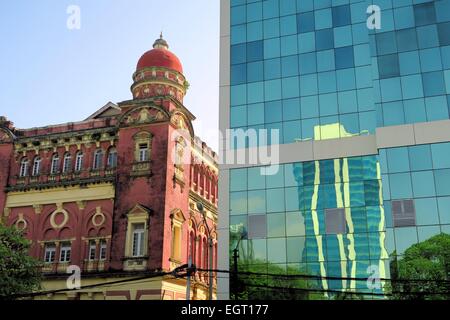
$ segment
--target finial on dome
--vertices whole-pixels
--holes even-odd
[[[153,45],[153,48],[158,49],[164,49],[168,50],[169,46],[166,40],[163,39],[163,34],[161,30],[160,37],[160,38],[155,41]]]

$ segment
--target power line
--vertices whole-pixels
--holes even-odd
[[[141,281],[150,279],[158,277],[170,275],[175,278],[185,277],[185,275],[178,275],[178,272],[183,268],[179,267],[170,272],[154,272],[154,273],[139,277],[114,281],[95,284],[84,286],[74,289],[68,289],[68,288],[52,290],[35,292],[24,294],[15,294],[7,296],[10,298],[21,298],[32,297],[51,294],[67,292],[68,291],[76,291],[94,288],[101,287],[99,286],[113,285],[131,282]]]
[[[291,278],[301,278],[321,280],[324,279],[329,280],[333,280],[366,281],[372,278],[345,277],[325,276],[314,275],[300,274],[286,274],[266,273],[246,271],[238,271],[237,274],[240,275],[270,276],[274,277]],[[386,282],[436,282],[441,283],[450,284],[450,280],[432,279],[398,279],[382,278],[378,278],[374,277],[373,280],[381,281]],[[236,274],[236,272],[228,270],[212,269],[213,272],[221,273]],[[209,269],[199,268],[195,271],[204,272],[211,271]]]
[[[390,296],[393,294],[385,293],[364,292],[352,291],[346,291],[330,289],[325,289],[303,288],[282,287],[274,286],[266,286],[262,285],[248,284],[244,283],[245,286],[259,288],[264,288],[277,290],[281,290],[290,291],[290,290],[306,292],[311,292],[332,293],[346,294],[365,295],[380,296],[384,297],[386,296]]]

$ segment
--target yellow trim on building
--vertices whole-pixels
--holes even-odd
[[[107,199],[113,199],[115,195],[115,190],[113,184],[109,183],[104,183],[100,184],[90,185],[83,187],[79,186],[65,187],[61,187],[43,190],[34,190],[23,192],[11,192],[7,194],[6,207],[7,208],[42,205],[47,204],[54,204],[56,200],[61,203]]]

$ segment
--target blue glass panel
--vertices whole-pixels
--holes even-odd
[[[264,58],[263,41],[257,41],[253,42],[247,43],[247,61],[249,62],[261,60]]]
[[[301,131],[300,120],[296,120],[298,121],[288,121],[283,123],[283,143],[293,143],[299,141],[301,138]]]
[[[400,75],[400,70],[398,56],[397,54],[390,54],[392,55],[388,55],[380,56],[378,58],[378,66],[380,79],[395,77]]]
[[[230,170],[230,191],[242,191],[247,189],[247,169],[245,168],[243,169],[234,169]]]
[[[351,15],[350,6],[348,5],[345,5],[341,6],[333,7],[332,9],[333,27],[337,27],[346,25],[351,24]]]
[[[440,143],[436,144],[432,144],[431,147],[431,152],[433,161],[433,165],[434,169],[439,169],[450,168],[450,143]]]
[[[297,97],[297,99],[293,99],[283,100],[283,120],[293,120],[300,119],[300,101]]]
[[[342,69],[354,67],[354,62],[353,47],[349,46],[350,47],[336,48],[335,51],[335,59],[336,69]]]
[[[247,80],[247,72],[246,68],[247,68],[246,64],[240,64],[238,65],[232,65],[231,68],[231,85],[241,84],[246,82]]]
[[[408,173],[397,173],[399,174],[394,174],[390,175],[390,184],[391,198],[394,199],[408,199],[412,198],[412,188],[410,174]]]
[[[418,48],[416,32],[415,28],[410,28],[412,29],[405,29],[397,31],[396,32],[396,37],[398,49],[399,53],[400,52],[415,50]]]
[[[317,71],[321,72],[324,71],[329,71],[334,69],[335,67],[335,56],[333,48],[332,50],[328,50],[317,52]]]
[[[258,62],[248,63],[247,66],[247,81],[250,82],[260,81],[264,80],[264,74],[263,61],[256,61]]]
[[[437,197],[439,211],[440,219],[440,223],[443,224],[450,224],[450,197],[439,197],[438,199]]]
[[[265,102],[265,122],[267,123],[274,122],[278,122],[282,120],[282,105],[281,101],[273,101],[269,102]]]
[[[302,33],[314,31],[315,27],[315,25],[314,12],[306,12],[308,13],[304,13],[298,14],[297,19],[297,29],[298,33]]]
[[[414,5],[414,14],[415,18],[416,26],[431,24],[436,22],[436,15],[435,11],[434,2],[427,2],[429,3],[425,3]]]
[[[437,203],[436,198],[432,197],[432,198],[415,199],[414,202],[416,214],[416,225],[428,225],[439,224],[439,217]]]
[[[446,196],[450,195],[450,169],[440,169],[442,170],[437,170],[435,171],[435,175],[436,191],[438,196]]]
[[[299,65],[300,75],[314,73],[317,71],[316,64],[316,53],[313,52],[299,55]]]
[[[432,163],[432,159],[431,154],[430,145],[419,145],[417,146],[413,146],[408,148],[410,161],[411,165],[411,170],[414,171],[423,170],[427,170],[432,169],[433,164]]]
[[[246,62],[246,45],[244,44],[238,44],[240,45],[235,45],[231,46],[231,64],[235,64],[244,63]]]
[[[266,187],[265,182],[265,177],[261,172],[261,168],[259,167],[255,167],[253,168],[248,168],[248,189],[250,190],[263,189]]]
[[[381,33],[376,35],[376,41],[378,53],[380,55],[391,54],[396,53],[397,49],[396,38],[395,32],[384,32],[386,33]]]
[[[389,171],[390,173],[405,172],[410,171],[409,161],[408,154],[408,148],[406,147],[402,147],[400,148],[391,148],[386,150],[387,154],[388,165]]]
[[[330,49],[334,47],[334,36],[333,29],[325,29],[321,30],[317,30],[315,33],[316,45],[316,49],[319,50],[317,51]]]
[[[275,79],[281,77],[281,62],[280,58],[275,58],[277,59],[264,60],[264,79],[266,80]]]
[[[417,172],[412,172],[411,177],[412,177],[413,191],[414,197],[430,197],[435,195],[434,177],[432,171],[421,171]]]
[[[438,32],[439,42],[441,46],[443,46],[450,45],[450,32],[447,30],[450,30],[450,22],[446,22],[448,23],[444,23],[438,24]]]
[[[264,122],[264,105],[263,103],[260,103],[256,104],[252,104],[248,105],[247,110],[247,121],[248,125],[263,124]]]

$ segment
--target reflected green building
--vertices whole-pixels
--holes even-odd
[[[276,146],[279,156],[271,164],[280,163],[276,174],[265,175],[268,163],[233,163],[224,157],[220,175],[219,226],[219,269],[234,269],[233,248],[239,251],[238,269],[263,274],[281,273],[281,277],[266,276],[220,279],[217,292],[223,299],[233,295],[239,281],[253,281],[260,286],[240,298],[292,298],[292,292],[301,292],[293,298],[306,299],[332,299],[347,294],[366,299],[383,298],[388,291],[385,280],[394,278],[393,261],[401,258],[406,249],[439,233],[450,233],[450,0],[222,0],[221,5],[221,100],[220,130],[238,129],[259,132],[258,140],[235,136],[223,145],[221,153],[231,150],[247,152],[259,147]],[[276,130],[280,138],[261,139],[261,129]],[[372,28],[369,22],[378,15],[381,19],[380,29]],[[296,281],[297,291],[280,288]],[[305,275],[299,279],[287,275]]]

